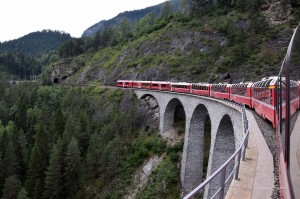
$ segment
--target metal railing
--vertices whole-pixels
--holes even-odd
[[[241,160],[245,161],[245,155],[246,149],[248,145],[249,129],[245,106],[243,106],[242,109],[243,127],[244,133],[244,137],[240,146],[232,156],[217,170],[203,182],[197,187],[187,195],[183,199],[188,199],[194,196],[200,192],[200,191],[204,190],[207,185],[218,175],[221,174],[220,181],[219,183],[220,187],[213,195],[211,198],[215,198],[218,196],[220,197],[217,197],[221,199],[225,198],[225,187],[226,185],[230,180],[234,173],[234,177],[236,181],[238,179],[240,162]],[[226,174],[227,168],[234,160],[236,164],[233,169],[231,173],[226,178]]]

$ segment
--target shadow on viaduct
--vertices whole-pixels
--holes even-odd
[[[243,137],[243,124],[241,111],[239,107],[235,107],[229,106],[229,103],[214,99],[200,96],[195,96],[187,94],[174,93],[170,92],[161,92],[146,90],[134,90],[139,99],[145,98],[147,96],[151,96],[156,99],[159,106],[160,120],[159,128],[162,135],[173,127],[176,109],[179,107],[183,108],[185,116],[185,125],[184,146],[180,172],[181,183],[185,193],[187,193],[191,191],[201,183],[203,179],[203,172],[204,134],[205,118],[209,118],[211,125],[210,144],[209,157],[207,168],[207,177],[219,168],[235,151],[238,148]],[[219,183],[216,180],[210,184],[209,190],[205,195],[211,196],[210,192],[218,188],[212,184],[215,183]]]

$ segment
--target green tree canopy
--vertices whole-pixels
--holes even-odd
[[[63,180],[62,175],[62,170],[63,164],[62,159],[63,161],[62,154],[62,141],[60,138],[57,143],[53,146],[51,153],[49,162],[49,166],[47,167],[45,181],[45,190],[43,196],[45,198],[57,198],[57,199],[62,197]]]
[[[79,183],[81,167],[81,161],[80,152],[79,148],[78,143],[75,137],[72,137],[71,142],[69,143],[65,159],[64,158],[65,169],[64,174],[64,178],[66,194],[71,197],[75,197],[76,195],[79,190]]]

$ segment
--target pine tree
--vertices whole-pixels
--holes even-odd
[[[13,141],[10,141],[7,148],[5,155],[4,164],[6,169],[5,174],[6,177],[14,175],[16,175],[16,174],[18,167],[18,163],[17,158],[15,152],[15,148],[12,142]]]
[[[27,143],[26,135],[25,135],[23,130],[21,129],[19,132],[18,138],[18,142],[20,146],[22,156],[22,160],[25,165],[28,159]]]
[[[16,128],[12,136],[12,141],[15,149],[15,153],[18,166],[16,169],[16,175],[18,175],[19,176],[21,181],[24,181],[25,179],[27,160],[27,142],[26,137],[23,130],[18,131],[17,128]]]
[[[70,144],[68,145],[68,149],[64,161],[65,165],[64,180],[66,192],[69,197],[73,198],[76,196],[77,192],[79,189],[79,183],[81,164],[80,151],[78,145],[78,143],[75,137],[72,137]]]
[[[3,131],[0,144],[0,151],[2,151],[3,158],[2,156],[3,160],[4,159],[7,146],[9,142],[9,138],[8,133],[6,129],[4,129],[4,133]]]
[[[79,121],[77,123],[77,128],[75,128],[77,132],[76,135],[75,135],[78,141],[80,151],[84,154],[86,153],[88,146],[90,136],[88,126],[88,120],[87,122],[88,115],[85,113],[80,112]]]
[[[42,165],[41,166],[42,158],[42,157],[40,149],[38,144],[36,142],[32,150],[29,161],[25,184],[26,188],[26,190],[28,190],[29,195],[32,196],[36,183],[38,179],[43,179],[44,173],[44,169]]]
[[[91,180],[95,177],[97,177],[98,172],[97,172],[100,166],[101,152],[102,152],[99,142],[100,144],[101,140],[100,136],[96,133],[92,135],[89,142],[89,146],[87,151],[86,160],[86,170],[88,179],[92,179]]]
[[[13,199],[17,198],[19,189],[21,188],[21,183],[19,179],[15,176],[10,176],[5,180],[5,184],[4,185],[2,199]]]
[[[2,157],[2,153],[0,150],[0,190],[2,190],[3,184],[4,186],[5,179],[5,175],[4,170],[5,172],[4,165]],[[0,192],[1,194],[1,191]]]
[[[17,199],[29,199],[28,194],[28,193],[25,188],[22,188],[18,193]]]
[[[96,50],[97,51],[101,43],[101,36],[100,31],[97,31],[95,36],[94,39],[93,46],[94,50]]]
[[[36,132],[35,133],[35,128],[38,121],[38,118],[42,115],[41,110],[36,107],[35,107],[27,110],[27,122],[26,120],[27,131],[25,132],[27,139],[29,147],[30,148],[32,147],[34,143],[34,139],[33,136],[34,136]]]
[[[56,131],[58,135],[58,136],[62,136],[62,135],[64,131],[65,125],[64,118],[62,112],[60,108],[58,108],[55,113],[55,125]]]
[[[52,151],[50,157],[49,165],[46,171],[45,184],[45,190],[43,196],[45,198],[61,198],[62,184],[62,163],[63,165],[62,158],[62,141],[60,138],[57,143],[53,146]]]
[[[34,199],[41,199],[42,197],[42,193],[43,193],[41,181],[40,179],[37,179],[34,187],[33,198]]]
[[[49,154],[49,147],[50,147],[52,143],[51,142],[50,136],[46,126],[41,123],[40,123],[36,125],[36,129],[37,133],[35,139],[35,145],[37,144],[41,153],[42,157],[40,164],[43,168],[46,168],[47,163]]]
[[[174,8],[170,1],[166,1],[163,5],[161,9],[161,11],[160,16],[166,18],[172,15],[174,11]]]
[[[131,26],[131,25],[127,18],[123,18],[125,19],[122,19],[120,26],[121,36],[123,41],[128,41],[128,40],[130,37],[132,33]]]
[[[18,111],[16,115],[15,116],[16,127],[17,125],[18,127],[26,130],[26,119],[27,121],[26,117],[27,107],[27,103],[25,99],[25,96],[22,96],[20,100],[20,103],[18,107]]]
[[[72,117],[70,117],[67,122],[65,128],[63,135],[63,141],[65,146],[67,147],[69,143],[71,140],[72,136],[76,136],[75,133],[76,121],[75,123],[76,118]]]
[[[215,2],[216,5],[217,1],[218,0],[188,0],[189,4],[189,8],[190,8],[192,13],[196,16],[198,16],[202,14],[207,12]]]

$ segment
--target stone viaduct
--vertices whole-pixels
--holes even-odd
[[[202,182],[203,168],[204,123],[206,117],[209,117],[211,124],[211,137],[210,152],[207,171],[207,177],[219,168],[235,151],[239,147],[243,137],[243,125],[241,107],[228,102],[211,98],[186,94],[148,90],[140,90],[134,90],[139,99],[151,96],[155,98],[159,106],[160,120],[159,128],[162,135],[172,127],[174,122],[175,111],[178,106],[182,107],[184,111],[186,124],[185,125],[184,146],[181,167],[181,172],[180,176],[182,185],[186,193],[191,191]],[[211,183],[209,190],[214,190],[213,186]]]

